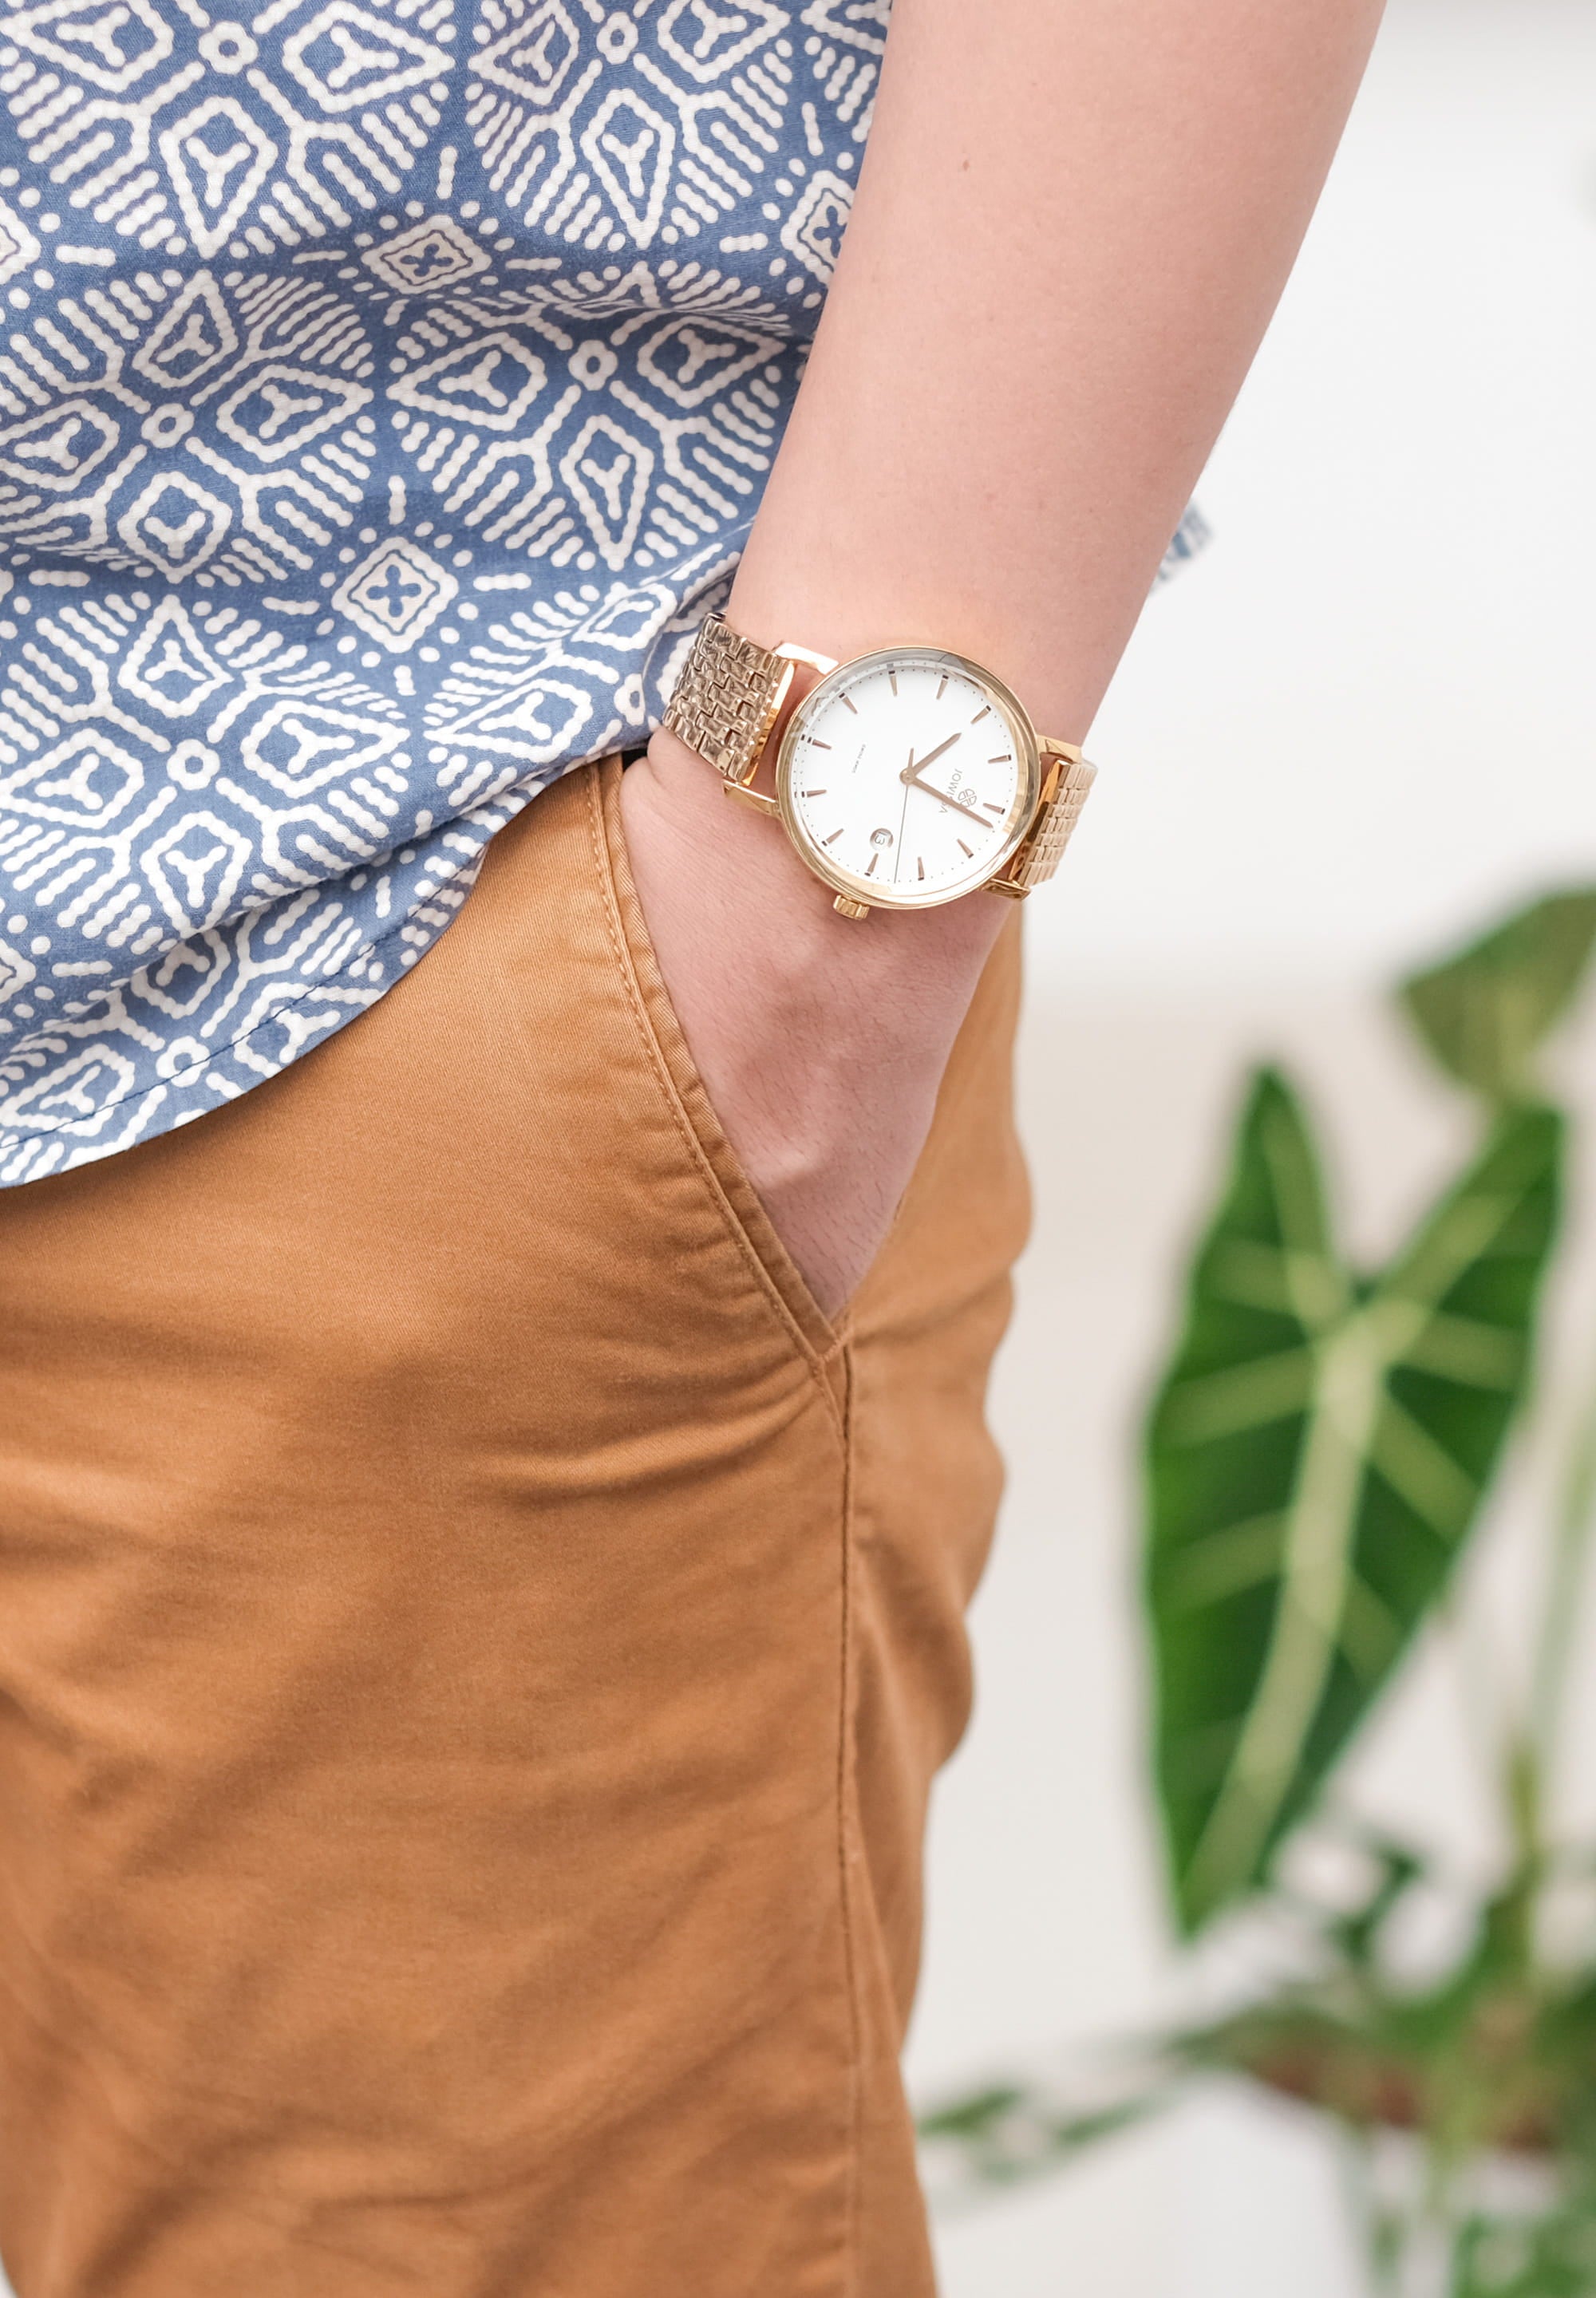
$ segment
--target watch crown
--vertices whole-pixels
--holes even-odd
[[[835,898],[833,907],[838,913],[851,920],[863,920],[870,914],[870,905],[839,894]]]

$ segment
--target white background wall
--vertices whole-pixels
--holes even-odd
[[[910,2058],[921,2097],[1145,2024],[1170,1998],[1170,1975],[1142,1776],[1140,1655],[1135,1632],[1132,1426],[1169,1325],[1177,1260],[1213,1180],[1220,1136],[1247,1057],[1282,1053],[1308,1085],[1336,1149],[1353,1234],[1383,1245],[1460,1145],[1462,1114],[1415,1063],[1376,994],[1385,978],[1532,889],[1596,876],[1596,12],[1590,0],[1398,0],[1307,252],[1199,498],[1217,534],[1210,555],[1154,600],[1092,745],[1106,771],[1063,878],[1033,905],[1022,1093],[1038,1218],[993,1405],[1013,1470],[998,1552],[975,1614],[980,1690],[976,1726],[938,1793],[926,1980]],[[1066,2179],[943,2229],[946,2298],[1354,2298],[1329,2170],[1307,2120],[1233,2098],[1111,2147]],[[1358,1768],[1370,1806],[1476,1856],[1489,1847],[1460,1694],[1433,1653],[1401,1690]],[[1509,1502],[1484,1572],[1493,1615],[1509,1616],[1530,1566],[1537,1495],[1532,1482]],[[1561,1297],[1561,1325],[1596,1343],[1596,1269]],[[1596,1028],[1585,1027],[1567,1056],[1596,1112]]]

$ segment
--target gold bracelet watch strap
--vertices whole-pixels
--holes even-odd
[[[765,748],[794,674],[794,659],[765,649],[736,633],[718,615],[707,615],[695,638],[665,715],[664,726],[717,769],[728,782],[745,782]]]
[[[1084,758],[1079,747],[1045,737],[1040,743],[1044,765],[1043,793],[1030,831],[1014,856],[991,884],[993,890],[1023,896],[1054,875],[1096,775],[1096,768]]]
[[[824,668],[831,665],[797,648],[766,650],[732,630],[721,616],[711,613],[699,626],[664,717],[665,727],[714,766],[729,784],[748,785],[785,700],[798,658]],[[1037,812],[1021,846],[989,886],[995,890],[1020,897],[1054,875],[1096,773],[1075,745],[1044,737],[1039,743],[1045,776]]]

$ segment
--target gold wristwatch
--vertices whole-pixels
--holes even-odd
[[[1021,702],[997,677],[965,657],[924,644],[889,647],[840,664],[792,644],[763,649],[711,614],[697,633],[666,713],[665,726],[720,771],[729,793],[779,818],[803,862],[834,894],[837,912],[861,920],[873,908],[907,910],[937,906],[982,889],[1019,898],[1054,874],[1096,772],[1074,745],[1038,736]],[[773,798],[751,785],[800,661],[823,674],[789,715],[780,744]]]

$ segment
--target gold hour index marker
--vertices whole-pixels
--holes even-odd
[[[939,700],[948,682],[947,674],[944,673],[940,678],[934,699]]]
[[[972,724],[978,723],[988,715],[990,715],[990,706],[984,706],[969,723]]]
[[[880,858],[879,851],[872,854],[866,872],[867,877],[874,875]]]
[[[917,877],[920,880],[923,880],[925,877],[925,870],[922,857],[917,857]]]
[[[1006,806],[1003,802],[990,801],[982,801],[983,808],[1000,814],[1006,811]]]
[[[844,706],[854,715],[857,715],[856,708],[848,693],[844,693],[839,698]]]
[[[896,666],[889,666],[888,673],[889,681],[891,690],[896,698],[898,692]]]
[[[994,765],[1009,764],[1009,754],[1005,752],[997,755],[989,759],[987,763]]]
[[[966,858],[973,858],[972,850],[962,839],[958,839],[956,841]]]
[[[823,841],[823,845],[828,847],[843,834],[842,829],[839,828],[831,833]]]
[[[802,793],[806,798],[811,798],[828,794],[827,789],[823,786],[816,789],[807,789]]]
[[[813,735],[809,735],[806,738],[811,748],[816,748],[828,750],[832,747],[827,742]]]

